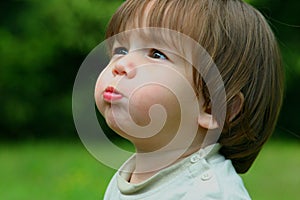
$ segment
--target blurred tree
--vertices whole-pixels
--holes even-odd
[[[298,87],[300,83],[300,20],[299,10],[300,6],[300,1],[294,0],[248,0],[265,15],[272,27],[278,39],[281,49],[283,57],[283,60],[286,72],[286,93],[281,113],[278,124],[278,131],[276,132],[276,136],[283,136],[296,139],[300,139],[300,118],[298,113],[300,113],[300,108],[299,104],[300,100],[300,91]]]
[[[0,137],[4,138],[53,137],[76,136],[72,118],[71,101],[72,86],[78,70],[87,53],[103,40],[106,25],[113,12],[124,0],[51,0],[47,1],[29,0],[23,1],[9,0],[0,2],[0,120]],[[296,0],[246,0],[264,13],[278,38],[283,54],[287,75],[287,90],[284,104],[278,127],[283,129],[285,133],[300,133],[299,115],[300,109],[298,103],[300,99],[300,92],[297,87],[300,83],[300,55],[299,42],[300,29],[298,9],[300,6],[300,2]]]
[[[77,71],[88,52],[103,40],[105,27],[111,15],[121,3],[121,0],[110,1],[104,0],[62,0],[39,1],[35,0],[19,1],[12,1],[2,1],[0,5],[0,58],[1,62],[0,73],[0,92],[1,96],[0,101],[0,125],[1,129],[0,133],[2,137],[17,138],[22,137],[42,137],[47,135],[60,137],[66,135],[71,135],[75,133],[72,117],[71,106],[71,94],[74,79]]]

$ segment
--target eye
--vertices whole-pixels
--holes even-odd
[[[117,47],[119,48],[115,48],[113,51],[113,55],[124,55],[128,54],[128,50],[124,47]]]
[[[168,58],[165,54],[160,51],[156,49],[151,49],[149,55],[149,57],[156,59],[160,59],[167,60]]]

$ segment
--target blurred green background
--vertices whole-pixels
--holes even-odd
[[[31,0],[8,0],[0,2],[0,141],[0,199],[101,199],[106,186],[114,171],[103,165],[91,157],[80,142],[74,126],[72,115],[72,89],[76,74],[81,64],[89,52],[104,39],[105,28],[112,14],[124,0],[51,0],[47,1]],[[300,137],[300,91],[298,87],[300,83],[300,17],[299,13],[300,1],[294,0],[247,0],[265,15],[272,27],[278,39],[282,51],[286,76],[286,92],[283,107],[275,134],[249,172],[243,176],[245,183],[254,199],[295,199],[300,193],[297,189],[300,185],[299,171]]]

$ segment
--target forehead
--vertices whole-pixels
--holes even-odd
[[[195,53],[191,53],[191,50],[195,49],[199,49],[194,42],[198,39],[199,35],[197,33],[195,38],[193,34],[195,27],[194,25],[195,19],[190,17],[193,15],[187,14],[187,11],[200,15],[201,8],[190,1],[168,0],[143,0],[139,1],[135,0],[126,0],[113,16],[109,24],[106,34],[106,39],[113,37],[119,42],[123,42],[124,43],[130,41],[129,38],[133,38],[138,37],[149,43],[155,44],[159,46],[167,47],[172,50],[177,52],[185,57],[195,55]],[[184,33],[189,39],[182,37]],[[138,30],[137,33],[133,34],[133,30]],[[157,28],[161,30],[152,30]],[[197,30],[201,29],[199,26]]]

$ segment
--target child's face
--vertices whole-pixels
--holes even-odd
[[[131,34],[128,40],[123,42],[114,41],[111,60],[99,77],[96,84],[95,93],[96,104],[100,112],[105,118],[108,125],[117,133],[135,143],[144,143],[144,138],[147,138],[147,143],[155,148],[160,148],[167,143],[174,137],[181,122],[181,110],[179,101],[184,101],[184,104],[192,105],[196,104],[199,105],[199,98],[197,99],[193,91],[187,95],[187,91],[192,91],[192,68],[179,55],[175,50],[163,45],[143,38],[136,34]],[[157,122],[152,126],[147,129],[147,125],[152,122],[149,116],[150,107],[157,104],[160,105],[166,110],[162,113],[157,109],[153,109],[153,122],[158,121],[165,120],[165,123]],[[197,127],[197,118],[194,118],[195,124]],[[167,115],[166,119],[162,119],[165,113]],[[143,126],[145,129],[138,129]]]

